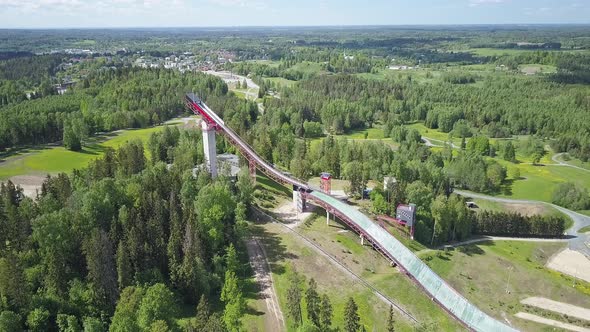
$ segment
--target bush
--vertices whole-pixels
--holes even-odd
[[[552,203],[574,210],[581,210],[590,209],[590,198],[588,190],[573,183],[569,182],[560,184],[552,194]]]

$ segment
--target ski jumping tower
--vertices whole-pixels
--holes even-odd
[[[214,126],[209,124],[205,121],[201,121],[201,126],[203,134],[203,140],[205,159],[205,164],[210,173],[212,178],[215,178],[217,175],[217,166],[216,143],[216,130]]]

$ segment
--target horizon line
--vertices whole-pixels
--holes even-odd
[[[590,22],[586,23],[462,23],[458,24],[448,23],[399,24],[371,24],[321,25],[245,25],[193,26],[103,26],[99,26],[41,27],[0,27],[0,30],[96,30],[103,29],[107,30],[128,29],[241,29],[264,28],[346,28],[379,27],[471,27],[481,27],[492,26],[509,27],[518,26],[522,27],[533,26],[590,26]]]

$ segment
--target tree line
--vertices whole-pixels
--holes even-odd
[[[531,237],[538,237],[559,238],[563,236],[565,229],[565,220],[563,216],[549,215],[544,216],[540,215],[526,216],[513,212],[504,212],[482,211],[474,215],[473,234],[506,236]]]

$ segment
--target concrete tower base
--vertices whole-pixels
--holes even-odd
[[[205,159],[205,163],[210,173],[212,178],[217,177],[217,166],[216,143],[216,136],[215,127],[211,126],[204,121],[202,121],[201,124],[203,135],[203,140]]]

